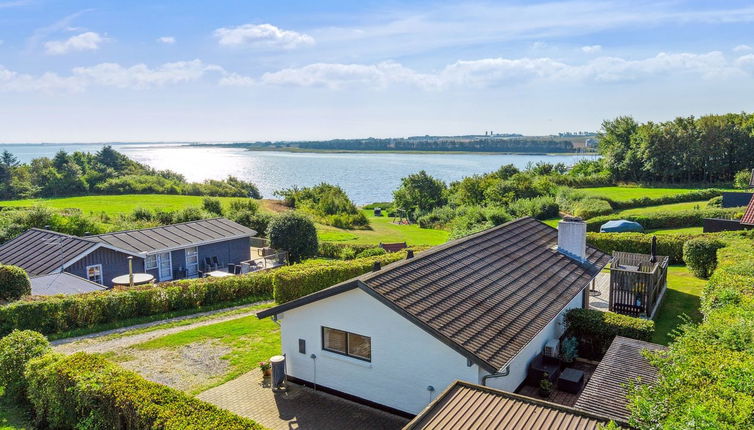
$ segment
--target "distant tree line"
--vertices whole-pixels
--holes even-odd
[[[108,146],[95,153],[77,152],[70,153],[60,150],[53,158],[43,157],[34,159],[29,163],[20,163],[16,157],[6,150],[0,156],[0,199],[68,196],[90,194],[114,194],[147,193],[223,196],[262,198],[257,188],[254,184],[230,176],[223,180],[209,180],[199,183],[188,182],[181,174],[167,170],[159,171],[132,160]]]
[[[394,138],[386,139],[339,139],[324,141],[270,142],[250,144],[251,147],[293,147],[302,149],[321,150],[352,150],[375,151],[456,151],[479,152],[514,152],[537,153],[565,153],[578,151],[570,140],[543,138],[506,138],[490,137],[468,138],[439,138],[430,136],[425,138],[398,139]]]
[[[603,156],[604,165],[616,181],[655,183],[713,183],[733,180],[736,173],[754,167],[754,115],[742,113],[738,114],[712,115],[698,117],[679,117],[671,121],[657,123],[653,122],[639,123],[630,116],[623,116],[603,122],[599,143],[600,152]]]

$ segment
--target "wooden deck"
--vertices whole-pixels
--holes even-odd
[[[550,397],[546,398],[539,396],[539,386],[522,385],[516,392],[518,394],[559,404],[571,407],[575,404],[581,392],[574,394],[558,390],[556,386],[554,387]],[[575,362],[569,367],[571,367],[584,371],[585,376],[584,387],[591,378],[596,368],[594,365],[580,362]]]
[[[596,277],[594,281],[594,287],[590,286],[590,290],[594,289],[596,292],[590,292],[590,300],[589,298],[590,309],[602,311],[609,311],[610,277],[610,272],[601,272]]]

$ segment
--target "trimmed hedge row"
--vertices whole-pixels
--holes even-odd
[[[650,341],[655,331],[654,321],[627,316],[611,312],[605,312],[589,309],[576,308],[568,311],[564,317],[568,334],[579,338],[588,345],[592,345],[593,351],[580,351],[581,355],[592,356],[592,358],[601,358],[607,350],[615,337],[620,336],[646,341]]]
[[[29,329],[39,331],[45,334],[58,333],[73,329],[91,327],[99,324],[187,309],[192,309],[214,304],[255,297],[261,300],[272,299],[272,271],[235,277],[183,280],[156,286],[147,286],[124,290],[115,290],[66,296],[32,297],[0,307],[0,335],[4,335],[15,329]]]
[[[609,254],[615,251],[649,254],[651,250],[652,235],[640,233],[603,233],[587,232],[587,242],[591,245]],[[669,235],[657,235],[657,251],[658,255],[669,256],[669,264],[683,264],[683,247],[685,242],[695,237],[694,235],[673,234]]]
[[[676,203],[697,201],[708,200],[714,197],[722,195],[722,190],[714,188],[696,190],[685,193],[652,198],[648,197],[637,198],[625,201],[618,201],[605,197],[600,197],[610,202],[611,206],[616,209],[626,209],[653,206]]]
[[[377,247],[377,245],[371,244],[354,244],[330,242],[320,242],[319,245],[318,256],[326,258],[341,259],[345,250],[352,249],[355,255],[369,249]]]
[[[34,410],[37,426],[44,428],[130,429],[135,430],[159,429],[170,430],[204,429],[223,430],[263,430],[262,426],[254,421],[240,417],[174,389],[147,380],[97,355],[77,353],[66,357],[60,354],[50,353],[30,361],[27,366],[28,396]]]
[[[702,226],[704,218],[730,218],[741,212],[740,208],[724,209],[718,208],[714,209],[690,210],[671,212],[657,212],[644,214],[624,215],[616,214],[596,217],[586,220],[588,231],[598,232],[601,225],[608,221],[622,219],[637,222],[647,229],[674,228],[680,228]]]
[[[650,354],[652,364],[658,368],[658,379],[653,385],[641,385],[630,390],[628,396],[632,427],[639,429],[680,429],[691,428],[741,430],[754,428],[754,333],[754,242],[749,238],[730,237],[725,237],[726,247],[717,251],[718,264],[702,295],[701,308],[704,318],[700,324],[686,324],[682,326],[666,352]]]
[[[345,261],[338,261],[325,265],[301,264],[288,267],[287,270],[278,270],[274,279],[274,299],[279,304],[285,303],[363,274],[371,270],[375,262],[385,265],[405,258],[406,252],[397,252],[377,256]]]

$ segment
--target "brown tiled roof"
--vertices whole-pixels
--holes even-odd
[[[748,225],[754,225],[754,196],[752,196],[752,197],[743,216],[740,221],[741,224]]]
[[[31,276],[47,274],[60,271],[62,265],[76,257],[92,250],[100,246],[97,242],[77,237],[46,230],[32,228],[0,246],[0,263],[18,266],[24,269]]]
[[[403,430],[444,430],[448,429],[459,430],[483,430],[488,429],[525,430],[597,430],[608,422],[607,418],[560,405],[460,381],[456,381],[406,426]]]
[[[665,349],[665,346],[618,336],[614,340],[575,404],[575,408],[589,412],[598,413],[619,421],[628,421],[629,413],[626,406],[627,402],[625,385],[630,382],[651,383],[655,381],[657,376],[657,371],[640,352],[644,350],[656,351]]]
[[[278,313],[357,287],[377,298],[417,325],[489,371],[501,369],[547,325],[589,282],[609,260],[610,256],[592,247],[587,247],[587,260],[582,263],[557,252],[557,230],[532,218],[522,218],[428,250],[411,259],[392,264],[377,272],[373,272],[299,299],[259,313],[260,318]]]
[[[224,218],[212,218],[144,229],[121,231],[88,237],[90,239],[106,243],[114,247],[137,253],[146,253],[181,248],[189,246],[235,238],[256,236],[256,231]]]

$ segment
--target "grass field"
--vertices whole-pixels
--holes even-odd
[[[371,211],[365,209],[364,214],[368,217],[372,230],[348,230],[317,224],[319,240],[359,244],[370,243],[377,244],[381,242],[406,242],[410,245],[438,245],[447,241],[450,232],[441,230],[423,229],[416,225],[401,225],[392,223],[393,218],[385,216],[381,217],[374,217]]]
[[[583,188],[579,190],[596,197],[605,197],[617,201],[627,201],[632,199],[644,197],[655,198],[666,196],[676,195],[686,193],[700,188],[658,188],[636,187],[629,187],[613,186],[609,187]]]
[[[668,288],[663,302],[655,320],[656,330],[652,342],[667,345],[672,339],[671,334],[675,328],[683,322],[680,316],[685,315],[695,322],[701,321],[702,316],[699,310],[701,293],[707,281],[695,277],[685,266],[670,266],[668,270]]]
[[[616,215],[638,215],[659,212],[674,212],[699,209],[706,209],[707,207],[708,201],[695,201],[693,202],[685,202],[661,205],[627,209],[616,212]]]

